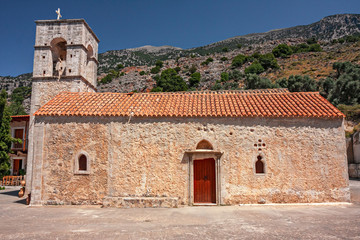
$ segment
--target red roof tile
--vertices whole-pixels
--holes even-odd
[[[345,116],[317,92],[290,92],[286,89],[266,89],[264,90],[224,91],[174,92],[170,93],[87,93],[83,92],[79,93],[67,92],[61,93],[51,100],[37,111],[34,115],[39,116],[128,116],[157,117],[165,116],[168,117],[251,117],[255,116],[270,117],[320,117],[324,118],[333,117],[337,117],[341,118]]]

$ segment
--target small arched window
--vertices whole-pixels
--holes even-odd
[[[78,160],[79,161],[78,163],[79,169],[77,170],[82,171],[87,171],[87,157],[83,154],[81,154]]]
[[[261,174],[265,173],[264,168],[264,164],[262,160],[262,156],[261,158],[260,154],[257,158],[257,160],[255,164],[256,175],[257,174]]]
[[[90,158],[88,154],[84,151],[82,151],[76,155],[74,161],[75,159],[75,164],[74,173],[77,174],[86,174],[84,175],[90,174]]]

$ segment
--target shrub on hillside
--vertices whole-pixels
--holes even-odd
[[[154,67],[150,70],[151,74],[156,74],[160,72],[161,68],[162,67],[156,66]]]
[[[105,76],[105,77],[100,80],[100,84],[106,84],[112,82],[113,78],[113,75],[110,73]]]
[[[308,92],[317,91],[318,87],[316,81],[308,76],[307,75],[303,76],[299,75],[291,75],[288,79],[284,78],[276,80],[275,83],[276,87],[287,88],[291,92]]]
[[[266,78],[263,78],[255,74],[247,74],[245,77],[244,83],[245,85],[245,89],[261,89],[274,88],[274,86],[270,80]]]
[[[245,68],[245,73],[248,74],[259,74],[265,71],[265,70],[261,64],[257,61],[254,61],[249,67]]]
[[[207,65],[211,62],[213,62],[213,58],[210,57],[208,58],[203,62],[202,61],[201,65]]]
[[[291,48],[291,47],[286,44],[279,44],[279,45],[275,47],[272,51],[272,53],[273,53],[275,57],[279,57],[284,58],[290,56],[293,52]]]
[[[174,92],[177,91],[185,91],[189,88],[188,87],[185,81],[178,74],[174,69],[170,68],[163,71],[162,71],[160,76],[156,76],[155,81],[156,79],[156,86],[152,91]]]
[[[233,58],[231,66],[234,68],[240,67],[247,61],[248,57],[244,55],[240,54],[238,55],[237,56]]]
[[[275,57],[273,54],[274,53],[266,53],[268,54],[260,55],[257,58],[259,62],[265,70],[270,69],[268,68],[274,69],[278,69],[279,67],[279,66]]]
[[[229,72],[229,79],[234,81],[237,82],[241,81],[244,77],[245,75],[241,72],[237,70],[232,70],[234,71]]]
[[[196,73],[191,74],[189,80],[189,84],[190,88],[195,87],[197,87],[199,85],[201,78],[201,74],[198,72],[194,72]]]
[[[221,82],[225,82],[229,81],[229,73],[225,72],[222,72],[221,75],[221,79],[220,80]]]
[[[337,73],[333,88],[330,92],[329,96],[329,100],[335,105],[342,104],[351,105],[356,104],[360,104],[360,68],[358,65],[348,62],[338,62],[333,64],[333,68],[335,69]]]
[[[318,44],[312,44],[310,45],[309,46],[309,52],[321,52],[322,50],[321,46]]]
[[[161,60],[157,60],[155,64],[157,67],[162,68],[163,66],[163,62]]]

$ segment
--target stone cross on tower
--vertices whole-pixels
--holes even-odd
[[[58,20],[62,17],[60,13],[60,8],[59,8],[55,11],[57,14],[57,20]]]

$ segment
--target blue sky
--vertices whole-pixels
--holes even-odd
[[[341,13],[360,13],[360,0],[344,0],[340,1],[330,0],[283,0],[257,0],[247,1],[225,0],[221,1],[209,0],[166,0],[151,1],[139,0],[104,0],[100,1],[92,0],[83,1],[71,0],[52,1],[48,0],[0,0],[0,43],[2,47],[0,54],[0,76],[10,75],[14,76],[24,73],[32,72],[33,58],[33,48],[35,36],[35,20],[56,18],[55,10],[60,6],[62,15],[64,19],[79,18],[84,18],[100,39],[99,53],[109,50],[131,48],[146,45],[170,45],[183,48],[190,48],[204,45],[231,37],[256,32],[263,32],[275,29],[308,24],[315,22],[326,16]]]

